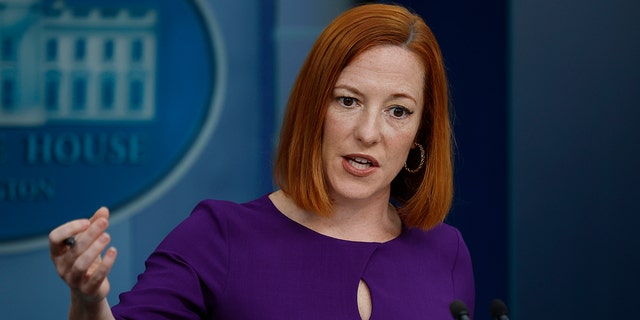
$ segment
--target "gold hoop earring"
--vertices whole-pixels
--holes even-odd
[[[416,142],[414,142],[414,145],[418,147],[420,150],[420,162],[417,168],[413,169],[411,169],[407,166],[407,162],[405,160],[404,169],[410,173],[415,173],[419,171],[423,166],[425,161],[426,156],[425,151],[422,145]]]

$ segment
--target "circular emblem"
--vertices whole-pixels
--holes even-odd
[[[141,210],[165,191],[186,172],[205,145],[215,126],[222,107],[226,66],[221,42],[212,13],[205,0],[128,1],[104,0],[49,1],[26,0],[6,2],[3,6],[4,16],[13,18],[0,21],[0,163],[0,252],[23,250],[46,243],[46,236],[51,229],[66,221],[89,215],[102,204],[110,207],[115,221]]]

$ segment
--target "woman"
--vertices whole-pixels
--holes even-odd
[[[51,255],[59,274],[71,288],[70,318],[111,319],[258,319],[448,319],[450,302],[460,298],[473,310],[474,296],[473,275],[468,251],[458,231],[443,223],[452,199],[451,133],[448,112],[447,84],[440,49],[431,31],[419,17],[398,6],[374,4],[356,7],[340,15],[323,31],[306,60],[295,83],[287,106],[275,168],[279,190],[244,204],[210,200],[202,201],[187,219],[169,234],[147,261],[146,269],[130,292],[120,295],[120,303],[111,309],[106,299],[109,288],[107,275],[115,260],[116,251],[111,247],[100,257],[110,240],[105,231],[108,224],[108,209],[100,208],[90,220],[76,220],[60,226],[50,233]]]

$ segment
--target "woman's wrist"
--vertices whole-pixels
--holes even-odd
[[[112,315],[110,306],[106,298],[93,302],[82,298],[72,293],[71,296],[71,300],[69,312],[69,319],[78,320],[90,319],[101,320],[114,319],[113,315]]]

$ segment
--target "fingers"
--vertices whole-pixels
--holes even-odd
[[[84,283],[93,277],[97,271],[103,268],[104,261],[100,256],[111,240],[109,235],[106,233],[101,233],[95,241],[90,244],[72,263],[70,271],[66,273],[66,280],[71,287],[76,287],[80,288],[84,286]]]
[[[105,207],[100,207],[94,214],[90,219],[91,222],[93,222],[98,219],[101,218],[109,219],[109,210]]]
[[[105,207],[100,207],[90,219],[79,219],[64,224],[51,231],[49,235],[49,240],[50,250],[52,257],[65,253],[69,247],[64,241],[83,232],[97,221],[102,219],[108,221],[109,215],[109,210]],[[85,246],[87,241],[92,242],[95,237],[92,237],[85,239]],[[100,226],[106,229],[107,224],[105,225],[101,221]],[[78,243],[78,239],[74,237],[74,245]],[[95,230],[91,234],[95,236]]]
[[[87,219],[79,219],[71,221],[60,226],[51,231],[49,235],[49,242],[50,252],[53,258],[54,257],[66,252],[66,245],[63,244],[64,240],[75,235],[84,231],[90,226],[90,221]]]
[[[109,285],[106,279],[115,261],[117,254],[116,248],[110,247],[105,253],[103,258],[99,262],[96,266],[95,270],[92,270],[91,274],[86,277],[81,284],[80,290],[84,292],[88,292],[105,293],[109,291]]]
[[[105,235],[105,232],[109,224],[107,219],[99,216],[96,220],[92,221],[87,229],[80,233],[75,235],[75,245],[71,250],[81,254],[95,242],[100,239],[101,236]],[[104,240],[109,240],[107,239],[101,239]],[[108,243],[108,241],[105,242]]]

